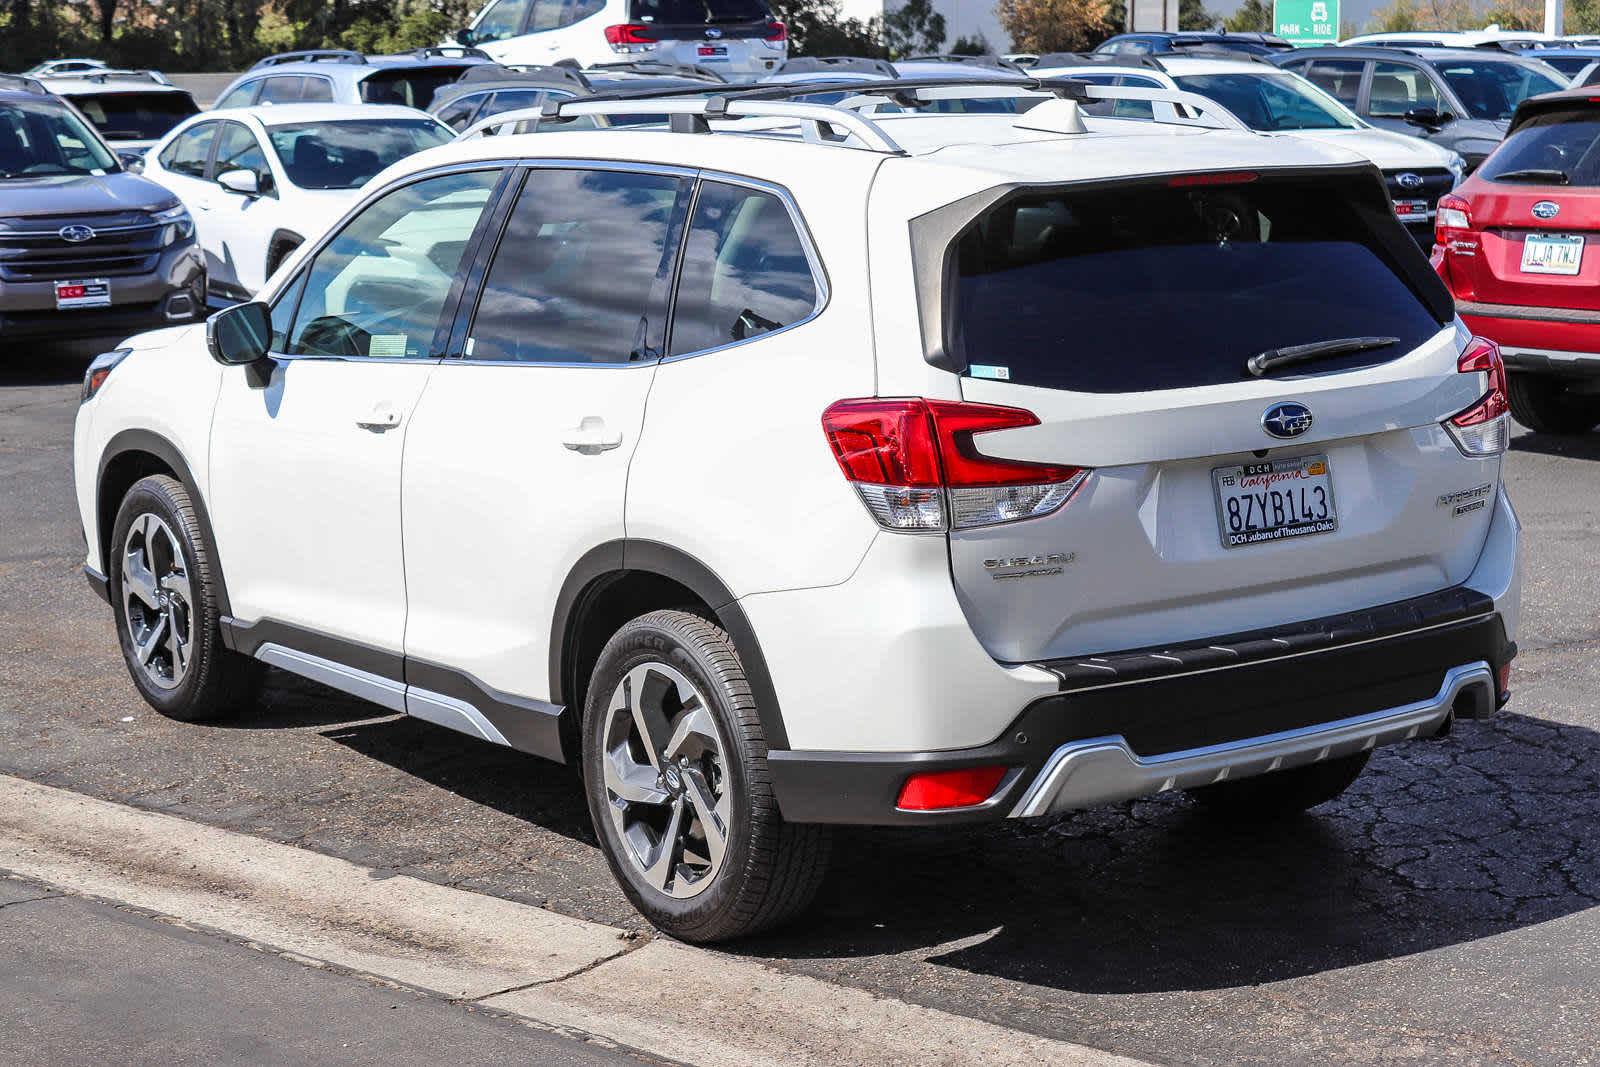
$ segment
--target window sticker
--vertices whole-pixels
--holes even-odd
[[[404,334],[383,334],[371,336],[368,355],[372,358],[405,358],[407,354],[407,345],[408,337]]]
[[[984,365],[974,364],[969,367],[970,377],[999,380],[1009,380],[1010,376],[1009,368],[1004,366]]]

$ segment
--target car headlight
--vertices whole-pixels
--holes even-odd
[[[153,217],[156,222],[166,227],[163,233],[162,242],[164,247],[193,236],[194,230],[193,220],[186,207],[180,204],[171,208],[153,213]]]
[[[1458,185],[1464,180],[1467,168],[1466,160],[1458,153],[1451,152],[1446,165],[1453,177],[1453,186]]]

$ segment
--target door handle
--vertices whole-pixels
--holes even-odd
[[[398,409],[385,404],[376,405],[369,414],[356,419],[356,425],[360,428],[368,430],[381,432],[399,426],[401,419],[401,415]]]
[[[620,446],[624,437],[621,433],[608,431],[603,417],[587,416],[582,419],[579,426],[568,430],[561,439],[565,447],[584,455],[596,455]]]

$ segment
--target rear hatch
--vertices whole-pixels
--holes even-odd
[[[1068,503],[1041,517],[951,532],[951,574],[971,625],[992,656],[1012,662],[1157,646],[1355,611],[1431,592],[1464,581],[1481,552],[1492,508],[1455,509],[1452,493],[1486,501],[1499,476],[1499,455],[1467,459],[1440,424],[1482,398],[1489,376],[1457,371],[1460,348],[1450,298],[1394,215],[1374,169],[1210,175],[1014,190],[985,210],[948,245],[942,310],[944,348],[930,357],[961,373],[964,400],[1026,409],[1039,425],[981,434],[973,443],[982,455],[1089,470]],[[1267,350],[1358,337],[1393,338],[1385,346],[1251,374],[1246,361]]]
[[[164,90],[145,92],[93,92],[68,94],[66,98],[85,116],[105,140],[121,146],[140,144],[147,146],[165,136],[173,127],[199,111],[191,95],[181,90]]]
[[[1541,106],[1537,114],[1519,114],[1519,123],[1499,149],[1481,167],[1466,190],[1473,234],[1454,234],[1447,266],[1461,297],[1484,303],[1600,311],[1600,168],[1600,106],[1582,99]]]
[[[657,46],[638,58],[686,64],[698,64],[728,76],[761,76],[774,68],[787,56],[786,28],[773,18],[763,0],[630,0],[631,43],[655,42]]]

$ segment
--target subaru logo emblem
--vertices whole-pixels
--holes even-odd
[[[66,241],[74,243],[81,243],[91,240],[96,236],[96,232],[89,226],[78,224],[62,227],[58,232],[59,236]]]
[[[1535,203],[1531,209],[1534,216],[1543,220],[1553,219],[1560,211],[1559,205],[1551,201],[1546,200]]]
[[[1398,184],[1402,187],[1408,189],[1415,189],[1420,188],[1423,184],[1423,179],[1419,175],[1412,173],[1400,173],[1396,179]]]
[[[1262,416],[1261,423],[1266,432],[1275,437],[1285,439],[1297,437],[1309,430],[1314,420],[1310,409],[1298,402],[1286,402],[1275,405],[1267,410]]]
[[[709,39],[720,39],[723,35],[723,30],[716,28],[707,28],[705,31],[705,36]]]

